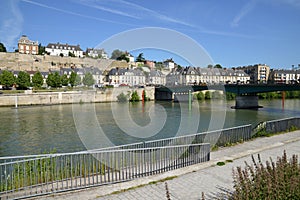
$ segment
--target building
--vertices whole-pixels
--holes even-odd
[[[242,70],[250,76],[250,81],[253,83],[267,83],[268,81],[270,71],[270,67],[265,64],[255,64],[257,65],[253,65],[240,67],[236,68]]]
[[[166,83],[166,77],[161,71],[155,70],[150,70],[150,71],[147,77],[146,78],[146,83],[152,85],[165,85]]]
[[[72,55],[73,55],[76,57],[83,57],[83,52],[79,45],[73,45],[56,43],[50,43],[46,46],[45,50],[49,55],[54,56],[62,56],[66,57]]]
[[[270,71],[269,80],[270,83],[278,83],[289,84],[298,82],[300,79],[300,70],[290,70],[280,69],[278,70],[272,70]]]
[[[38,49],[38,41],[33,41],[29,40],[29,39],[26,35],[22,35],[20,39],[18,41],[18,45],[19,53],[28,54],[30,54],[37,55],[39,50]]]
[[[125,54],[125,55],[129,60],[130,63],[133,63],[135,59],[134,60],[134,56],[130,54],[130,53],[126,51]]]
[[[120,85],[126,85],[130,86],[145,85],[146,83],[146,79],[145,75],[142,71],[138,69],[134,69],[122,68],[121,69],[117,68],[112,68],[108,73],[107,77],[109,84],[117,86]]]
[[[166,84],[169,85],[184,85],[207,84],[218,84],[239,83],[249,83],[251,77],[242,70],[227,69],[209,68],[190,67],[186,67],[184,68],[178,69],[174,69],[167,75],[166,80]]]
[[[144,65],[149,67],[150,69],[154,69],[155,67],[155,62],[154,61],[146,60],[144,61]]]
[[[172,71],[170,70],[173,70],[175,67],[175,63],[172,58],[170,59],[166,59],[168,60],[163,61],[163,65],[164,69]]]
[[[97,58],[108,59],[108,55],[107,54],[104,50],[105,49],[97,49],[91,48],[87,48],[86,52],[86,56],[88,56],[93,58]]]

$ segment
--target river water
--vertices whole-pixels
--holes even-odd
[[[258,101],[264,108],[257,110],[240,110],[230,109],[235,102],[231,101],[214,100],[200,102],[194,101],[190,111],[187,103],[158,102],[134,103],[108,103],[61,105],[26,107],[19,107],[18,109],[7,107],[0,108],[1,113],[0,118],[0,156],[5,156],[35,154],[39,154],[54,149],[58,152],[71,152],[129,143],[148,140],[158,139],[224,128],[232,127],[240,125],[251,124],[254,126],[260,122],[270,120],[296,116],[300,116],[300,100],[286,100],[283,110],[281,100],[263,101]]]

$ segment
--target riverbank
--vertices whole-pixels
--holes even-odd
[[[211,152],[211,160],[208,162],[190,166],[161,174],[112,185],[107,185],[75,192],[71,192],[67,194],[60,194],[41,198],[44,199],[123,199],[166,199],[165,181],[167,182],[171,199],[202,199],[201,193],[204,192],[206,199],[212,199],[222,188],[233,189],[232,170],[239,166],[245,166],[245,161],[251,164],[251,155],[255,155],[259,154],[263,163],[271,157],[273,160],[282,155],[285,149],[289,157],[293,154],[299,155],[300,135],[300,131],[295,131],[270,137],[258,138],[230,147],[221,148],[217,151]],[[225,162],[226,164],[222,166],[216,166],[217,162]]]
[[[0,95],[0,107],[24,106],[39,105],[54,105],[63,104],[84,103],[93,103],[110,102],[114,102],[118,101],[117,96],[121,94],[129,95],[136,91],[141,98],[143,91],[146,91],[147,96],[150,100],[154,100],[154,87],[137,88],[123,87],[119,87],[117,88],[108,88],[101,90],[97,89],[93,90],[80,91],[44,92],[33,93],[32,91],[28,90],[21,94],[22,93]]]

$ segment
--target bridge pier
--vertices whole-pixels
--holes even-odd
[[[234,107],[231,108],[238,109],[255,109],[262,108],[262,106],[259,106],[258,103],[258,96],[256,95],[237,95],[236,98],[236,103]]]

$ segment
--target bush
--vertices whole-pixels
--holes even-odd
[[[234,170],[234,188],[235,190],[229,199],[254,199],[252,200],[261,199],[299,199],[300,195],[300,166],[297,155],[293,155],[289,161],[284,150],[283,156],[278,158],[276,162],[271,160],[267,161],[265,165],[261,162],[260,156],[258,154],[258,163],[252,155],[253,166],[246,164],[245,170],[240,167],[237,167],[237,170]]]
[[[134,91],[131,96],[131,97],[130,101],[133,102],[141,101],[140,100],[140,98],[137,92],[138,91]]]
[[[205,99],[205,97],[202,91],[199,91],[195,96],[197,100],[201,100],[201,101]]]
[[[206,91],[205,95],[205,99],[211,99],[212,97],[212,96],[210,91]]]
[[[121,102],[127,102],[127,97],[123,92],[117,96],[118,101]]]

